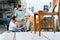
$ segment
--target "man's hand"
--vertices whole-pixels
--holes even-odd
[[[22,28],[19,28],[20,31]]]
[[[25,28],[26,24],[26,22],[24,25],[20,27],[21,29]]]
[[[21,28],[16,28],[18,27],[14,26],[14,29],[19,30],[21,30]]]
[[[26,22],[23,26],[24,28],[26,26]]]

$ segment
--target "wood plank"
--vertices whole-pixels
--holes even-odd
[[[59,8],[58,9],[59,13],[58,17],[59,21],[59,28],[60,26],[60,0],[59,1]]]
[[[43,14],[44,13],[44,15],[51,15],[53,14],[51,13],[44,12],[39,15],[43,15]],[[58,15],[58,12],[54,12],[53,16],[54,15]],[[38,13],[35,13],[35,15],[38,15]]]
[[[56,0],[53,0],[53,1],[52,7],[53,9],[56,4]]]

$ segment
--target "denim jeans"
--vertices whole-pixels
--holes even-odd
[[[25,32],[25,30],[11,30],[9,31],[16,32]]]

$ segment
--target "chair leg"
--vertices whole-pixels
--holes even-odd
[[[39,36],[41,36],[41,28],[39,29]],[[41,26],[40,26],[41,27]]]
[[[39,36],[41,36],[41,29],[42,25],[41,24],[41,20],[39,23]]]
[[[52,27],[53,27],[52,31],[55,32],[56,30],[55,29],[54,20],[54,16],[52,14]]]
[[[39,36],[41,36],[41,24],[40,13],[39,14]]]
[[[36,33],[36,15],[34,15],[34,25],[35,29],[34,27],[34,33]]]

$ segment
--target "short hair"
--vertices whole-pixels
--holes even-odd
[[[18,8],[22,7],[20,6],[22,5],[18,5]]]
[[[14,20],[16,20],[14,19],[18,16],[12,16],[11,19]]]

